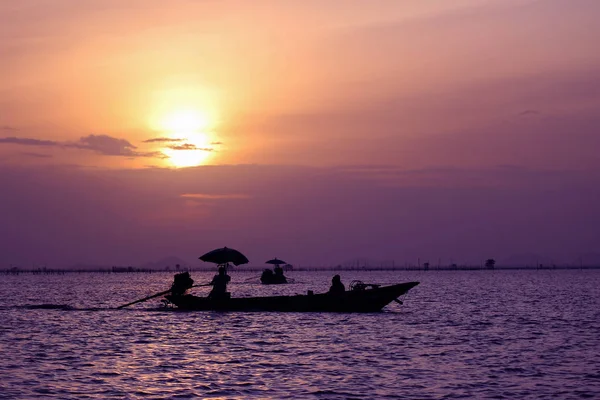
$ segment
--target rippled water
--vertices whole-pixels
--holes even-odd
[[[469,397],[476,398],[600,398],[600,271],[552,271],[346,272],[341,275],[346,284],[355,279],[381,284],[417,280],[422,283],[409,293],[403,306],[392,303],[382,313],[364,314],[175,312],[158,308],[158,299],[119,311],[110,308],[168,288],[173,275],[159,274],[89,274],[0,276],[3,303],[0,307],[0,397],[5,398],[278,398],[399,398],[416,399]],[[233,272],[231,290],[234,295],[291,294],[326,290],[333,273],[289,273],[297,282],[291,285],[267,286],[242,282],[256,275]],[[193,273],[197,283],[209,280],[209,274]]]

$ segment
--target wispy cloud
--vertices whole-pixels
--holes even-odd
[[[532,109],[528,109],[523,111],[518,114],[520,116],[525,116],[540,115],[541,113],[540,111]]]
[[[14,127],[6,125],[2,126],[0,126],[0,130],[5,131],[17,131],[18,129]]]
[[[203,200],[231,199],[248,199],[252,197],[250,195],[242,194],[214,194],[192,193],[181,194],[181,197],[185,198]]]
[[[139,152],[134,149],[138,148],[132,144],[128,140],[111,137],[107,135],[90,135],[81,138],[76,142],[67,144],[64,146],[94,151],[99,154],[111,156],[142,157],[153,157],[157,156],[157,152]]]
[[[19,145],[38,146],[60,146],[59,142],[48,140],[43,140],[27,138],[6,137],[4,138],[0,138],[0,143],[13,144]]]
[[[167,148],[174,150],[194,150],[205,151],[210,152],[215,150],[213,148],[209,148],[197,147],[196,145],[188,143],[184,143],[186,144],[168,146],[170,147]]]
[[[179,145],[173,145],[168,147],[169,149],[176,150],[195,150],[199,149],[193,144],[187,143]]]
[[[61,142],[49,140],[43,140],[32,138],[26,138],[8,137],[0,138],[0,144],[12,144],[26,146],[54,147],[79,149],[92,151],[98,154],[110,156],[141,157],[166,158],[167,156],[162,153],[157,151],[151,152],[144,152],[136,151],[137,147],[132,144],[128,141],[124,139],[115,138],[107,135],[89,135],[80,138],[77,142]]]
[[[32,152],[21,152],[20,155],[22,156],[38,158],[52,158],[53,156],[49,154],[38,153]]]
[[[159,138],[155,138],[144,140],[143,143],[161,143],[176,142],[180,142],[185,140],[181,138],[173,138],[161,137],[157,137]]]

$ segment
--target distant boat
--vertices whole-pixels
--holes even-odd
[[[287,279],[284,275],[284,271],[281,265],[285,264],[289,265],[284,261],[276,258],[266,261],[267,264],[272,264],[276,266],[273,270],[269,269],[265,269],[262,273],[260,279],[261,283],[270,285],[275,284],[284,284],[289,283]]]
[[[317,294],[310,292],[306,295],[257,297],[213,299],[191,295],[167,295],[166,299],[181,310],[207,311],[264,311],[287,312],[375,312],[380,311],[387,305],[393,301],[401,302],[397,299],[419,284],[419,282],[408,282],[394,285],[380,287],[373,285],[369,288],[360,287],[335,295],[327,293]]]
[[[272,285],[273,284],[284,284],[289,283],[287,279],[283,274],[283,270],[277,266],[275,270],[267,269],[264,270],[261,275],[260,280],[262,284]]]

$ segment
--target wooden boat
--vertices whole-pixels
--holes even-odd
[[[261,275],[260,280],[262,284],[272,285],[277,284],[287,284],[288,282],[287,278],[283,275],[283,269],[278,266],[273,270],[269,269],[265,269]]]
[[[309,291],[307,295],[256,297],[212,299],[205,297],[200,297],[188,294],[182,295],[169,295],[165,298],[178,308],[182,310],[211,311],[265,311],[288,312],[377,312],[387,305],[419,284],[419,282],[408,282],[388,286],[367,288],[363,287],[334,295],[329,293],[313,294]]]
[[[288,282],[287,278],[282,275],[264,274],[264,272],[260,279],[261,283],[267,285],[283,284],[287,284]]]

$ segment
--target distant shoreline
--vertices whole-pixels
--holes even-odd
[[[511,266],[488,268],[477,266],[458,266],[454,267],[450,266],[430,267],[428,268],[415,266],[373,267],[344,267],[340,266],[332,267],[295,267],[285,273],[304,272],[335,271],[418,271],[425,272],[448,271],[483,271],[506,270],[591,270],[600,269],[600,265],[596,266],[542,266],[538,267],[532,266]],[[17,275],[21,274],[44,275],[55,275],[71,273],[95,273],[112,274],[135,273],[171,273],[173,274],[186,271],[193,272],[214,272],[217,267],[187,268],[180,268],[179,270],[126,267],[114,268],[109,267],[91,268],[67,268],[63,269],[57,268],[52,269],[46,268],[14,268],[0,269],[0,274],[5,275]],[[261,272],[268,267],[233,267],[230,272]]]

